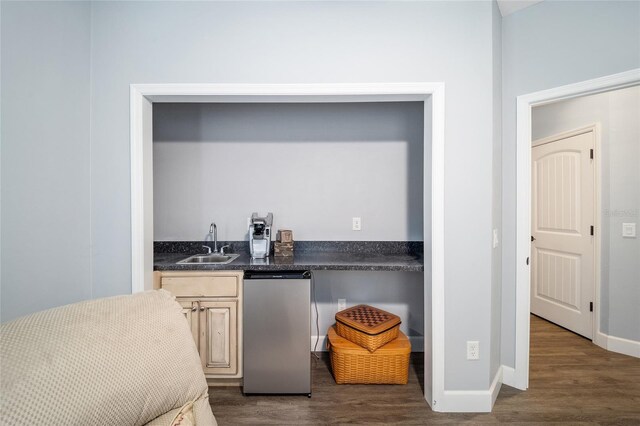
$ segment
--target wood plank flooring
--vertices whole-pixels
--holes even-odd
[[[264,424],[277,425],[365,424],[543,424],[604,425],[640,425],[640,360],[603,350],[587,340],[539,318],[531,316],[531,329],[530,388],[525,392],[506,386],[502,387],[492,413],[472,413],[452,414],[432,412],[424,399],[421,385],[423,378],[422,354],[413,354],[408,385],[336,385],[330,373],[328,357],[324,354],[319,361],[312,356],[313,384],[313,395],[311,399],[304,396],[258,396],[244,397],[238,387],[209,388],[211,407],[220,425]]]

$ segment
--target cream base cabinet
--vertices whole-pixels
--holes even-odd
[[[194,305],[194,302],[186,300],[180,300],[183,298],[177,298],[178,303],[183,307],[182,312],[185,316],[187,320],[188,324],[190,324],[192,334],[194,338],[197,345],[198,329],[198,322],[193,319],[198,316],[197,312],[198,308],[197,305]]]
[[[205,374],[235,374],[238,370],[238,348],[237,321],[238,301],[200,301],[199,328],[199,349],[203,367]]]
[[[183,308],[183,313],[190,325],[194,340],[199,351],[204,373],[211,384],[232,384],[224,379],[238,379],[242,377],[242,271],[214,271],[210,272],[200,271],[166,271],[158,272],[160,287],[170,291]]]

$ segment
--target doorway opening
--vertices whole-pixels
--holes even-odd
[[[447,410],[444,374],[445,370],[444,349],[445,345],[444,328],[444,110],[444,83],[382,83],[378,84],[135,84],[130,87],[132,254],[132,293],[153,288],[153,104],[158,102],[167,103],[325,103],[370,102],[424,102],[425,118],[423,128],[425,140],[431,140],[431,150],[424,150],[424,187],[430,189],[423,199],[424,240],[431,242],[425,247],[424,268],[424,392],[426,400],[435,411]]]
[[[529,381],[529,343],[530,339],[531,271],[530,265],[532,244],[531,238],[532,220],[531,202],[532,198],[532,142],[534,138],[532,132],[532,117],[535,108],[585,96],[640,85],[640,68],[622,73],[569,85],[521,96],[517,99],[517,157],[516,258],[516,331],[515,365],[513,377],[504,383],[523,390],[527,389]],[[612,340],[611,336],[607,336],[599,331],[600,323],[601,307],[596,305],[594,309],[594,318],[596,326],[593,331],[594,343],[612,350],[635,352],[637,343],[630,340],[621,343],[619,338]],[[595,293],[600,295],[598,273],[595,273]]]

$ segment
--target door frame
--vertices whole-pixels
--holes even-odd
[[[452,406],[446,402],[454,397],[445,391],[445,357],[444,210],[445,120],[445,82],[420,82],[414,83],[296,84],[130,84],[131,216],[131,293],[153,289],[153,146],[152,125],[153,103],[159,102],[228,103],[253,103],[294,102],[304,103],[377,102],[424,102],[424,138],[431,140],[431,150],[424,149],[424,188],[430,188],[430,194],[424,198],[423,221],[431,227],[424,227],[424,239],[432,241],[425,257],[424,274],[425,361],[424,388],[425,399],[434,411],[452,411]]]
[[[529,382],[530,270],[528,259],[530,255],[531,245],[530,236],[531,224],[531,112],[533,107],[592,94],[624,88],[640,83],[640,67],[625,72],[519,96],[517,98],[516,139],[516,282],[515,337],[515,362],[513,374],[504,375],[504,383],[526,391]],[[594,335],[599,337],[593,341],[601,346],[599,317],[600,306],[596,305],[597,326],[594,330]]]
[[[594,285],[592,299],[595,306],[594,310],[594,314],[591,319],[592,325],[592,341],[600,346],[604,346],[599,332],[600,316],[600,296],[601,246],[601,232],[602,227],[601,220],[601,174],[602,170],[601,155],[601,127],[600,123],[595,123],[590,125],[559,133],[535,140],[531,141],[531,148],[587,133],[592,132],[594,140],[594,180],[593,184],[594,196],[594,202],[593,207],[595,232],[594,239],[593,267],[592,272],[594,275]],[[530,228],[530,236],[532,231]]]

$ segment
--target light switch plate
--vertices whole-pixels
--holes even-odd
[[[627,238],[636,238],[636,223],[623,223],[622,226],[622,237]]]

